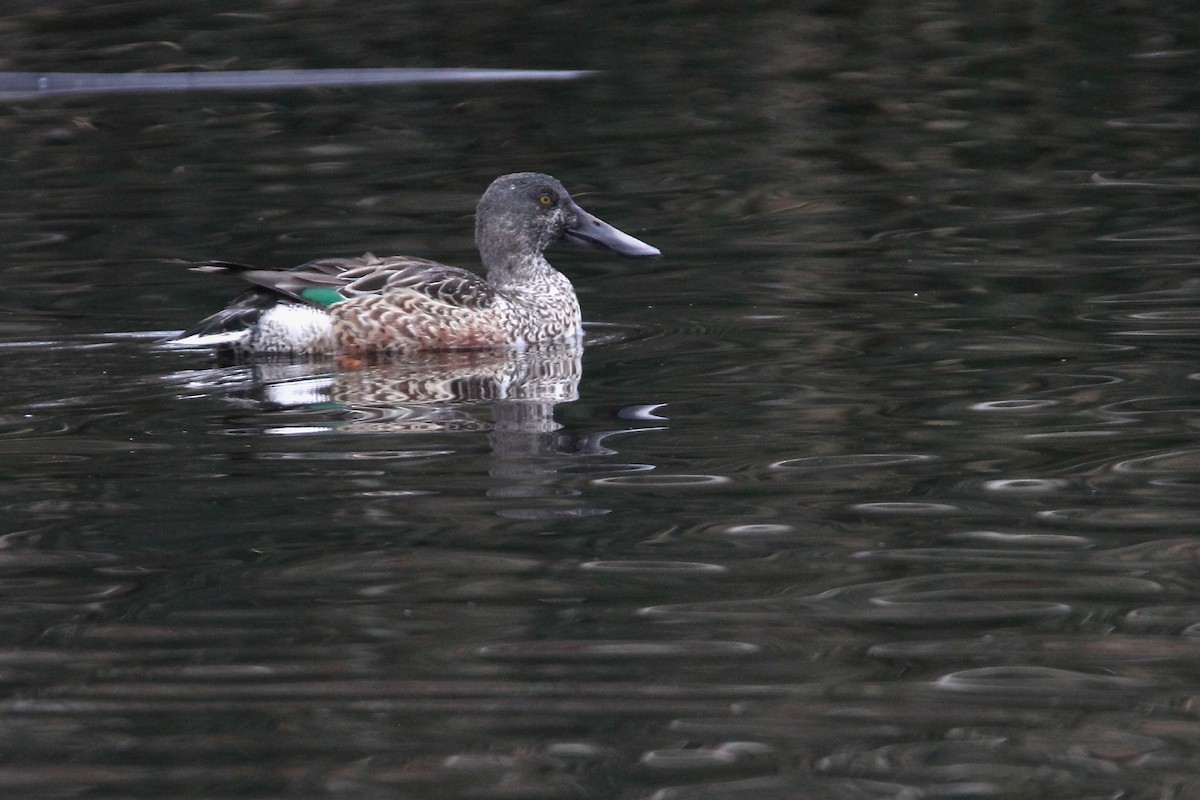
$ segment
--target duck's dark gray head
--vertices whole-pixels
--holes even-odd
[[[659,250],[611,226],[585,211],[575,202],[559,181],[548,175],[537,173],[514,173],[497,178],[489,187],[478,204],[476,216],[476,242],[487,269],[513,267],[523,261],[535,261],[544,249],[561,240],[605,248],[627,257],[648,257],[661,255]]]

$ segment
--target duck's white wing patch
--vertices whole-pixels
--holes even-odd
[[[336,349],[332,319],[323,309],[290,303],[281,303],[265,311],[260,318],[254,330],[254,350],[302,353],[331,353]]]

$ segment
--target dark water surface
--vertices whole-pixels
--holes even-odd
[[[9,99],[0,118],[0,360],[0,626],[0,797],[89,798],[1186,798],[1200,796],[1200,42],[1200,15],[1187,4],[866,3],[190,3],[131,1],[14,3],[0,22],[3,70],[39,71],[449,66],[605,70],[593,79],[563,83]],[[318,256],[402,252],[473,266],[473,203],[493,176],[527,168],[557,174],[589,210],[664,250],[649,264],[564,249],[551,255],[575,281],[591,328],[586,347],[422,358],[351,371],[332,364],[221,366],[204,353],[161,351],[153,341],[220,307],[236,287],[185,267],[208,257],[288,266]]]

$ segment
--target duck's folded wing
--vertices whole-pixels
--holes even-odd
[[[494,300],[494,291],[483,279],[470,271],[419,258],[400,256],[382,258],[369,254],[356,258],[321,259],[284,271],[245,268],[237,270],[240,277],[258,286],[299,301],[322,307],[360,297],[398,292],[418,294],[448,305],[470,308],[484,308]]]
[[[346,300],[370,295],[405,294],[419,295],[447,306],[475,310],[488,308],[495,301],[495,290],[482,278],[473,272],[427,260],[402,257],[403,258],[379,259],[381,263],[348,271],[341,276],[348,281],[338,291]]]
[[[470,311],[487,309],[495,300],[494,289],[475,273],[429,260],[403,256],[380,258],[369,253],[355,258],[333,258],[317,260],[289,269],[265,269],[232,262],[211,262],[195,269],[199,271],[234,275],[254,285],[239,296],[226,308],[200,321],[183,333],[181,337],[207,336],[243,330],[255,324],[265,311],[280,303],[299,303],[320,308],[359,298],[392,294],[410,297],[399,306],[414,303],[429,309],[430,304]]]

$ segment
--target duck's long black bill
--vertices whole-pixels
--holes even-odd
[[[588,246],[602,247],[625,257],[654,257],[662,255],[660,250],[622,231],[592,215],[576,205],[574,210],[577,222],[565,231],[566,238],[570,241]]]

